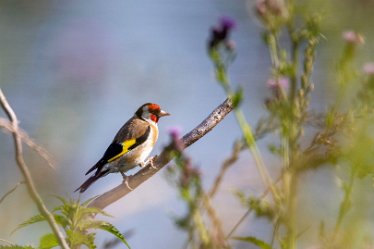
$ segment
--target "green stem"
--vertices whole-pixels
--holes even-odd
[[[278,52],[277,37],[277,33],[274,31],[273,31],[268,34],[268,42],[270,54],[270,56],[272,63],[273,68],[279,69],[279,59]]]
[[[257,168],[264,184],[269,188],[275,200],[279,200],[279,196],[262,158],[262,156],[257,146],[252,130],[243,113],[237,106],[234,110],[235,116],[242,132],[246,143],[250,151],[253,156],[256,163]],[[212,56],[211,57],[215,65],[216,69],[216,78],[223,88],[227,96],[232,99],[234,94],[230,87],[230,84],[226,69],[226,67],[222,61],[222,58],[218,52],[219,51],[211,51]]]
[[[265,184],[270,190],[276,200],[278,200],[279,196],[276,189],[263,161],[262,156],[258,148],[254,138],[252,130],[250,126],[246,120],[244,115],[242,111],[238,108],[234,110],[235,116],[242,132],[246,143],[251,152],[254,159],[256,163],[257,170],[258,170],[261,177],[261,178]]]
[[[298,87],[297,80],[297,73],[299,65],[299,50],[300,44],[298,35],[295,30],[293,17],[292,15],[287,26],[289,35],[291,42],[291,67],[289,97],[288,107],[289,111],[289,116],[282,122],[286,122],[283,126],[288,127],[282,135],[284,165],[285,171],[283,175],[283,179],[285,198],[285,202],[287,213],[285,214],[287,231],[286,240],[287,248],[292,249],[296,248],[297,231],[296,226],[297,196],[297,172],[295,168],[295,160],[297,151],[299,134],[301,124],[298,121],[298,111],[299,113],[297,91]],[[289,1],[289,8],[293,8],[293,2]]]
[[[199,236],[201,240],[204,245],[209,245],[210,242],[209,235],[207,228],[206,228],[201,215],[198,209],[194,210],[193,219],[195,223],[197,232],[199,233]]]
[[[344,188],[344,197],[340,205],[339,210],[338,218],[337,219],[334,230],[334,234],[333,238],[335,239],[339,232],[341,227],[342,222],[344,218],[350,209],[351,201],[351,196],[355,179],[356,177],[356,170],[352,169],[351,172],[348,183]]]
[[[288,249],[293,249],[297,248],[296,245],[297,233],[296,224],[297,202],[297,188],[298,184],[296,171],[295,173],[293,169],[289,169],[284,175],[284,180],[287,187],[286,194],[287,215],[286,216],[287,220],[286,222],[287,230],[287,234],[286,238]]]
[[[295,99],[297,87],[297,73],[299,62],[299,45],[298,38],[295,37],[295,32],[292,26],[289,29],[289,33],[291,40],[292,45],[291,46],[291,53],[292,67],[292,71],[290,77],[290,90],[289,95],[291,102],[290,100],[290,105],[294,105],[295,103],[296,97]]]

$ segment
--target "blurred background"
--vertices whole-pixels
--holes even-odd
[[[152,154],[158,154],[169,141],[168,128],[179,127],[183,134],[196,126],[219,104],[226,98],[222,90],[217,84],[205,49],[210,30],[223,15],[236,19],[237,25],[232,37],[236,44],[237,58],[230,69],[233,85],[242,85],[246,98],[242,106],[250,123],[254,125],[265,114],[264,101],[268,90],[265,83],[269,76],[270,57],[261,37],[262,28],[254,13],[255,0],[219,1],[157,1],[149,0],[127,1],[71,1],[55,1],[2,0],[0,6],[0,85],[21,122],[21,126],[34,139],[49,150],[56,162],[57,170],[52,170],[32,151],[25,149],[27,161],[39,189],[51,208],[57,203],[51,195],[56,194],[68,197],[79,197],[73,191],[87,178],[83,175],[102,155],[117,131],[139,106],[147,102],[156,102],[173,115],[160,121],[160,138]],[[167,182],[165,172],[161,172],[106,210],[114,217],[108,219],[122,231],[132,230],[134,234],[128,240],[132,248],[181,248],[187,236],[174,226],[172,217],[184,212],[184,206],[180,201],[174,188]],[[304,6],[322,13],[324,20],[322,29],[325,36],[318,51],[312,107],[318,110],[324,110],[334,94],[334,83],[331,78],[337,58],[332,57],[343,45],[341,35],[345,30],[357,30],[365,36],[366,45],[360,48],[361,64],[373,57],[374,25],[374,1],[368,0],[305,1]],[[213,202],[223,221],[225,231],[229,231],[245,211],[232,192],[241,189],[258,194],[263,188],[249,153],[243,152],[238,163],[226,176],[220,193]],[[241,136],[234,118],[230,115],[211,132],[187,150],[195,165],[200,167],[206,187],[210,186],[223,161],[230,153],[234,140]],[[0,237],[20,244],[31,243],[37,246],[39,237],[48,230],[47,224],[35,225],[10,235],[15,226],[38,212],[22,185],[0,205]],[[324,219],[334,215],[338,208],[331,198],[339,198],[332,176],[328,170],[312,172],[318,175],[318,184],[312,184],[305,178],[305,192],[311,196],[304,204],[309,212],[321,212]],[[10,134],[0,133],[0,197],[22,179],[14,160],[12,140]],[[236,232],[269,238],[270,226],[263,220],[248,219]],[[80,197],[84,200],[99,194],[121,183],[121,175],[113,174],[99,181]],[[277,160],[265,151],[272,138],[268,137],[259,143],[268,166],[276,177]],[[97,247],[112,236],[100,232]],[[372,211],[368,211],[367,217],[374,217]],[[243,245],[238,244],[236,248],[249,248]]]

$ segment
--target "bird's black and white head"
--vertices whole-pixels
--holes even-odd
[[[138,109],[135,114],[137,117],[147,121],[151,121],[155,123],[157,123],[160,117],[171,115],[169,113],[161,109],[159,105],[157,104],[151,103],[147,103],[138,108]]]

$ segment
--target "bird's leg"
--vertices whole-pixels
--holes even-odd
[[[121,174],[123,178],[123,181],[128,189],[132,191],[133,191],[133,188],[131,188],[128,182],[129,178],[129,176],[127,176],[124,172],[120,171]]]
[[[150,161],[151,167],[156,170],[158,169],[155,165],[154,167],[154,162],[157,158],[157,155],[156,155],[154,156],[150,159]]]
[[[140,163],[140,166],[143,168],[144,167],[149,163],[151,167],[152,168],[156,170],[157,170],[157,167],[154,166],[153,161],[158,157],[156,156],[152,157],[150,157],[144,162]]]
[[[128,176],[123,172],[121,171],[119,171],[121,174],[123,178],[123,180],[126,180]]]

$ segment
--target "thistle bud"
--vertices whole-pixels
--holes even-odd
[[[286,18],[287,18],[288,14],[287,8],[284,0],[257,0],[255,7],[255,10],[257,14],[261,20],[266,25],[271,25],[275,24],[273,22],[280,17],[281,19]]]
[[[356,45],[360,45],[364,44],[365,41],[363,36],[360,34],[354,31],[344,31],[342,35],[343,40],[347,42],[348,43]]]
[[[184,146],[181,140],[180,139],[181,129],[178,127],[173,127],[169,129],[169,134],[171,138],[172,142],[172,145],[173,149],[179,152],[182,152],[184,148]]]
[[[283,92],[288,88],[289,84],[289,79],[285,77],[280,77],[276,78],[271,78],[267,81],[267,85],[273,93],[277,98],[281,97]]]
[[[374,76],[374,62],[369,62],[365,64],[364,63],[363,70],[362,68],[363,73],[369,76]]]

